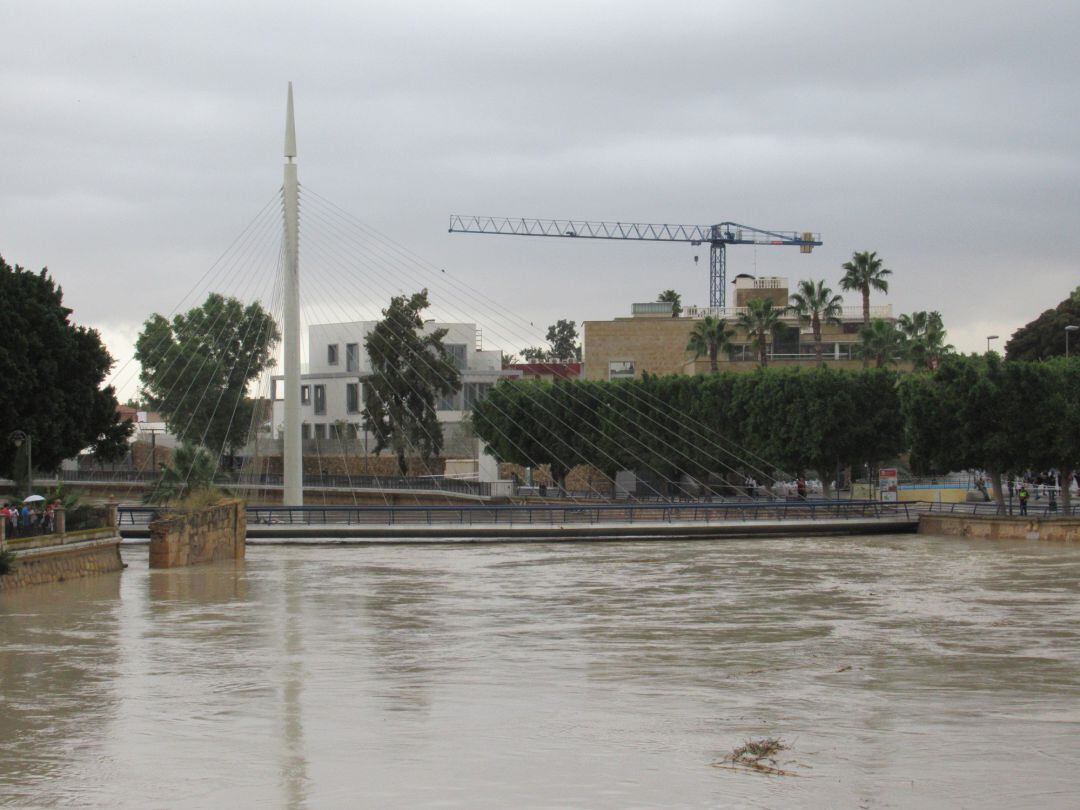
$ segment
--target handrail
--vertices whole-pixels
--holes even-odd
[[[397,506],[363,505],[247,506],[248,523],[252,525],[387,525],[407,524],[448,525],[592,524],[649,523],[706,523],[721,521],[901,518],[911,521],[915,516],[912,504],[857,500],[794,500],[790,501],[731,502],[600,503],[459,505],[405,505]],[[121,506],[118,511],[120,525],[146,525],[158,514],[166,513],[167,509],[145,506]]]

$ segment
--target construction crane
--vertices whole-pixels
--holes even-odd
[[[729,222],[712,225],[686,225],[523,218],[517,219],[493,217],[451,215],[449,232],[623,240],[688,242],[692,245],[710,244],[709,306],[720,308],[725,307],[726,287],[726,245],[775,245],[798,246],[801,253],[810,253],[815,246],[821,246],[820,233],[766,230]]]

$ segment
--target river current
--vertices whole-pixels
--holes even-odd
[[[342,808],[757,807],[1076,807],[1080,796],[1080,547],[1036,542],[974,541],[908,535],[892,537],[450,546],[250,547],[246,562],[150,572],[145,547],[126,547],[124,573],[0,594],[0,801],[5,806]],[[743,741],[778,736],[788,747],[776,757],[785,777],[715,766]]]

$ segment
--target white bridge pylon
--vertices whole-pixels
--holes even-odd
[[[284,415],[283,467],[284,478],[283,505],[303,505],[303,467],[301,433],[300,386],[301,381],[300,354],[298,178],[297,164],[293,162],[297,155],[295,131],[292,85],[289,81],[287,103],[284,154],[286,161],[284,168],[283,195],[285,249],[283,267],[283,277]]]

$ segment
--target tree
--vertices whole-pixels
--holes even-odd
[[[983,469],[988,472],[995,492],[999,512],[1004,511],[1002,473],[1031,465],[1044,469],[1052,452],[1054,425],[1045,418],[1029,419],[1033,406],[1040,407],[1050,399],[1049,378],[1036,364],[1004,362],[996,353],[982,356],[949,356],[933,375],[904,375],[900,383],[900,400],[905,422],[912,467],[917,471]]]
[[[6,263],[0,256],[0,300],[4,303],[0,322],[0,476],[10,478],[23,473],[26,464],[17,464],[27,445],[17,448],[7,437],[12,430],[22,430],[30,436],[34,466],[42,470],[55,470],[63,459],[73,457],[88,448],[98,455],[114,457],[125,453],[133,424],[120,421],[114,387],[100,387],[113,363],[97,331],[70,323],[71,310],[63,305],[63,292],[44,268],[38,274]]]
[[[672,305],[672,317],[678,317],[682,313],[681,300],[681,295],[672,289],[668,289],[658,294],[657,302],[670,302]]]
[[[246,306],[235,298],[210,293],[202,305],[176,316],[170,321],[156,312],[146,321],[136,343],[135,357],[141,364],[142,397],[146,404],[162,413],[170,430],[183,441],[207,447],[216,455],[233,453],[246,442],[254,404],[247,394],[247,386],[273,364],[273,348],[281,337],[275,321],[257,301]]]
[[[774,306],[772,301],[768,299],[753,299],[748,301],[745,310],[738,315],[738,325],[744,329],[751,344],[758,351],[760,365],[764,368],[767,364],[767,350],[779,326],[783,310]]]
[[[169,464],[162,464],[161,477],[157,485],[147,498],[149,503],[160,503],[178,500],[192,494],[214,491],[219,480],[217,457],[204,447],[188,443],[183,443],[175,449]]]
[[[527,347],[521,350],[522,358],[527,362],[531,363],[544,362],[549,359],[549,352],[541,347]]]
[[[1066,343],[1065,326],[1080,326],[1080,286],[1073,293],[1054,308],[1045,311],[1034,320],[1017,330],[1005,345],[1005,355],[1007,360],[1043,360],[1053,357],[1065,355]],[[1071,351],[1076,351],[1080,346],[1080,332],[1073,332],[1069,340]]]
[[[693,352],[696,359],[707,353],[710,361],[710,371],[714,373],[718,372],[718,351],[723,350],[730,355],[733,349],[733,345],[731,341],[735,334],[735,330],[729,329],[726,321],[707,314],[703,319],[697,322],[690,333],[686,351]]]
[[[546,338],[550,346],[550,350],[546,359],[555,362],[572,362],[581,360],[581,347],[578,341],[578,335],[575,322],[561,319],[549,327]]]
[[[860,291],[863,302],[863,329],[870,328],[870,290],[874,289],[887,294],[888,286],[887,276],[892,274],[891,270],[884,268],[882,260],[872,251],[854,252],[852,259],[841,266],[845,273],[840,282],[841,288],[847,291]],[[868,366],[869,358],[864,355],[864,368]]]
[[[815,343],[815,354],[818,366],[824,366],[822,347],[822,323],[839,325],[842,312],[842,297],[833,294],[831,289],[825,286],[824,280],[817,281],[803,280],[799,284],[798,291],[790,296],[791,305],[790,309],[799,317],[800,321],[811,325]]]
[[[421,312],[429,306],[428,293],[425,289],[408,297],[394,296],[382,318],[365,339],[365,346],[372,363],[372,374],[364,379],[363,428],[374,435],[376,454],[389,447],[396,456],[400,475],[408,474],[407,451],[413,447],[426,463],[441,452],[444,437],[436,413],[436,398],[454,395],[461,387],[461,375],[443,342],[447,329],[438,329],[424,335]]]
[[[864,360],[864,365],[868,365],[870,359],[874,359],[876,368],[883,368],[888,365],[895,364],[904,356],[904,336],[894,325],[882,319],[874,319],[868,327],[864,327],[860,332],[861,344],[855,349]]]
[[[914,368],[928,370],[936,368],[944,356],[954,350],[954,346],[945,343],[946,333],[940,312],[917,311],[909,315],[905,314],[900,315],[897,325],[904,337],[904,349],[907,359],[912,363]]]

